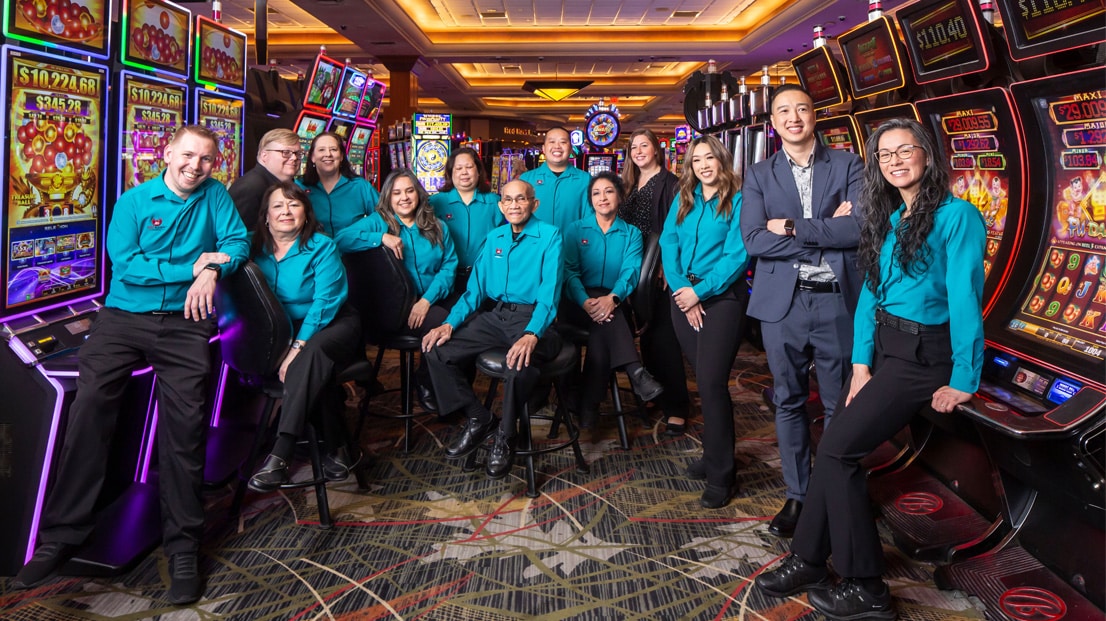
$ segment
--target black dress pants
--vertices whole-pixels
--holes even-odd
[[[596,323],[579,304],[568,298],[563,298],[557,317],[588,332],[588,337],[581,380],[581,405],[583,409],[595,410],[605,393],[611,370],[640,360],[634,344],[634,336],[624,304],[616,308],[610,321],[605,323]],[[600,296],[607,293],[593,292]]]
[[[701,302],[705,312],[702,328],[697,332],[689,325],[683,312],[669,299],[674,328],[682,350],[695,372],[704,424],[703,443],[703,461],[709,486],[730,488],[735,482],[735,461],[734,456],[735,434],[733,406],[729,390],[730,376],[744,330],[745,314],[748,302],[748,294],[743,280],[723,293]]]
[[[441,413],[451,413],[479,402],[467,375],[477,356],[489,350],[498,348],[509,349],[524,334],[533,310],[498,304],[492,310],[482,311],[455,329],[449,341],[433,349],[426,357],[428,368]],[[517,429],[517,419],[539,378],[541,364],[553,359],[560,352],[561,340],[551,328],[539,340],[531,356],[530,365],[520,370],[509,370],[504,382],[503,414],[499,430],[507,437],[515,437]]]
[[[832,555],[835,569],[842,577],[865,578],[881,576],[884,570],[884,557],[867,491],[867,474],[859,461],[904,427],[918,411],[931,402],[933,393],[948,382],[952,371],[950,338],[947,330],[913,335],[877,324],[872,377],[845,408],[843,398],[819,445],[808,492],[792,543],[792,551],[807,562],[822,564]]]
[[[105,479],[109,448],[114,434],[124,390],[133,370],[150,364],[157,376],[158,425],[157,430],[159,485],[164,549],[167,555],[198,551],[203,528],[204,512],[201,493],[205,454],[204,440],[209,416],[204,407],[207,380],[211,366],[209,340],[215,330],[213,319],[194,321],[179,314],[160,315],[132,313],[114,308],[104,308],[97,314],[87,339],[79,351],[79,372],[76,397],[70,408],[68,423],[54,482],[43,513],[39,540],[81,545],[93,530],[95,505]]]
[[[664,388],[664,392],[654,401],[665,415],[686,418],[689,412],[690,400],[687,384],[687,377],[683,359],[678,354],[681,348],[674,329],[674,319],[686,323],[683,314],[677,310],[673,313],[669,292],[657,284],[652,284],[658,289],[655,293],[651,321],[640,337],[641,356],[644,365]]]

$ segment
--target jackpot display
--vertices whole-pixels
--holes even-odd
[[[1103,41],[1103,24],[1106,17],[1106,0],[999,0],[997,4],[1001,14],[1011,57],[1018,61],[1077,47]]]
[[[122,46],[120,59],[123,64],[142,69],[166,73],[181,77],[188,77],[190,56],[191,20],[192,15],[189,10],[166,0],[125,0],[121,16]]]
[[[417,113],[413,115],[412,129],[414,173],[427,191],[432,194],[438,192],[445,180],[445,165],[449,156],[452,125],[452,118],[450,114],[427,113]]]
[[[16,40],[69,50],[101,58],[107,58],[109,44],[109,0],[6,0],[3,6],[3,31],[6,36]]]
[[[827,148],[847,151],[864,156],[864,144],[860,137],[859,128],[855,120],[848,114],[820,119],[816,123],[815,134],[820,143]]]
[[[1054,170],[1048,192],[1051,214],[1047,224],[1049,231],[1045,253],[1029,290],[1007,328],[1045,344],[1100,362],[1106,359],[1106,215],[1106,128],[1106,100],[1100,83],[1095,90],[1081,90],[1093,86],[1093,80],[1083,80],[1075,92],[1036,86],[1029,98],[1030,106],[1042,128],[1047,165]]]
[[[119,171],[119,194],[159,175],[164,171],[164,150],[178,128],[186,123],[187,86],[177,83],[164,81],[123,71],[120,75],[121,101],[119,126],[122,132],[121,146],[122,164]]]
[[[242,174],[242,138],[244,134],[244,101],[239,98],[197,89],[195,105],[195,123],[204,127],[215,133],[219,140],[213,177],[228,187]]]
[[[67,301],[96,294],[100,290],[102,211],[105,154],[103,150],[108,73],[107,68],[4,46],[2,80],[9,105],[4,122],[4,133],[10,137],[3,164],[4,200],[2,231],[7,265],[0,305],[0,318],[42,309],[47,303]]]
[[[897,13],[916,81],[920,84],[983,71],[990,66],[991,47],[984,32],[977,3],[972,0],[921,0],[901,9]]]

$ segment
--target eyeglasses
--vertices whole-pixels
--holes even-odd
[[[897,154],[900,159],[905,161],[910,159],[914,156],[916,148],[924,151],[924,146],[907,144],[899,146],[896,150],[878,150],[875,154],[879,163],[888,163],[894,154]]]
[[[500,203],[503,205],[509,207],[515,204],[522,206],[529,204],[534,199],[525,195],[519,195],[514,197],[506,196],[501,196]]]
[[[301,150],[275,149],[266,149],[266,151],[280,153],[283,159],[287,160],[293,158],[297,159],[301,159],[305,154],[305,152]]]

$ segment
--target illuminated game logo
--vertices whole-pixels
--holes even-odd
[[[930,515],[935,513],[943,508],[943,501],[940,497],[930,493],[919,492],[905,494],[896,499],[895,506],[901,513],[908,515]]]
[[[1012,618],[1021,621],[1052,621],[1063,618],[1067,613],[1066,603],[1055,594],[1044,589],[1033,587],[1019,587],[1007,591],[1000,597],[1000,605],[1003,611]]]

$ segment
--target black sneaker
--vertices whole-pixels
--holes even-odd
[[[56,572],[73,554],[78,546],[59,542],[47,542],[41,544],[36,548],[31,560],[19,571],[9,584],[12,589],[20,590],[35,587],[52,577]]]
[[[194,603],[201,598],[203,591],[203,581],[198,569],[198,555],[194,552],[173,554],[169,560],[169,571],[171,582],[168,594],[168,600],[175,605],[186,605]]]
[[[809,591],[808,598],[811,605],[829,619],[853,621],[858,620],[895,620],[897,616],[891,602],[890,591],[886,584],[881,581],[879,592],[871,593],[856,580],[846,578],[830,589]]]
[[[831,585],[829,573],[826,567],[819,567],[808,564],[795,554],[790,552],[783,560],[780,566],[774,570],[762,573],[755,578],[755,585],[767,595],[780,598],[787,597],[803,591],[813,590],[828,589]]]

